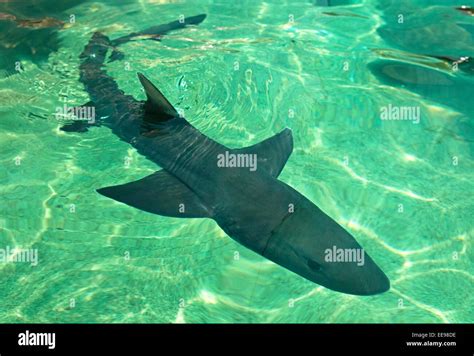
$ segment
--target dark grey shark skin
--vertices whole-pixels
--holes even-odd
[[[108,116],[99,124],[109,127],[113,133],[136,148],[138,152],[162,167],[162,170],[140,180],[121,185],[97,189],[100,194],[144,211],[165,216],[193,218],[212,218],[232,238],[244,246],[311,281],[336,291],[358,295],[371,295],[387,291],[390,286],[388,278],[366,253],[363,266],[358,266],[356,262],[326,262],[325,249],[358,249],[362,248],[351,235],[310,201],[290,186],[277,179],[293,149],[292,133],[288,128],[273,137],[251,147],[239,149],[230,149],[205,136],[179,115],[162,93],[143,74],[137,74],[147,96],[147,102],[138,101],[120,91],[113,79],[107,75],[103,66],[111,41],[105,36],[96,32],[81,56],[81,80],[89,94],[99,116]],[[217,167],[217,156],[226,151],[237,154],[257,154],[257,168],[254,172],[246,168]],[[186,19],[194,24],[203,20],[198,21],[194,18]]]

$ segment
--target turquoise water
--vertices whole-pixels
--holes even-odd
[[[22,72],[0,78],[0,162],[0,248],[38,249],[38,263],[0,263],[0,322],[178,322],[405,323],[474,322],[473,190],[474,186],[472,103],[458,99],[474,82],[468,71],[451,72],[446,63],[428,56],[474,56],[473,16],[454,10],[455,1],[438,1],[435,6],[428,1],[339,1],[340,6],[318,6],[308,1],[251,1],[234,4],[224,1],[175,2],[148,1],[72,3],[51,15],[66,23],[56,30],[59,45],[42,60],[20,53],[20,46],[4,46],[6,66],[21,55]],[[201,13],[209,15],[198,27],[174,31],[160,42],[145,40],[130,42],[121,46],[126,59],[107,64],[107,69],[126,93],[145,99],[135,72],[144,72],[202,133],[230,147],[250,146],[290,126],[294,137],[294,151],[280,177],[350,231],[391,280],[392,288],[384,294],[368,297],[349,296],[320,287],[272,263],[231,240],[212,220],[171,218],[152,215],[102,197],[94,189],[139,179],[159,169],[103,126],[82,134],[61,132],[53,114],[57,106],[83,104],[89,100],[79,79],[78,57],[94,31],[101,30],[113,39],[154,25]],[[370,68],[370,63],[410,63],[448,77],[453,97],[435,89],[422,92],[384,82]],[[380,108],[390,104],[420,107],[420,122],[380,120]],[[405,14],[406,26],[398,28],[393,16]],[[1,34],[4,44],[14,37]]]

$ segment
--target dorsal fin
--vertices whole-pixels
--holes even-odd
[[[142,74],[138,72],[138,77],[145,91],[147,97],[147,101],[145,105],[145,109],[148,114],[154,114],[153,120],[166,121],[176,117],[180,117],[178,113],[172,105],[151,81],[150,81]]]

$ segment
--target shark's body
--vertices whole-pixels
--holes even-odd
[[[147,102],[138,101],[120,91],[113,79],[106,74],[103,63],[111,43],[104,35],[96,33],[81,55],[81,78],[95,106],[97,115],[107,117],[101,124],[109,127],[116,135],[136,148],[139,153],[161,166],[162,170],[140,180],[122,185],[98,189],[100,194],[151,213],[172,217],[211,218],[232,238],[246,247],[288,269],[314,282],[340,292],[362,295],[381,293],[389,289],[389,280],[366,253],[363,265],[358,265],[356,261],[327,261],[327,251],[334,248],[360,250],[360,246],[350,234],[306,198],[291,187],[277,179],[292,151],[293,145],[291,131],[288,129],[254,146],[237,150],[228,148],[205,136],[179,115],[170,103],[150,81],[139,73],[139,78],[147,95]],[[253,171],[246,167],[222,167],[217,164],[218,156],[225,153],[257,156],[257,169]],[[204,17],[195,17],[186,20],[194,24],[201,22]],[[169,30],[178,28],[171,23],[162,28]],[[68,127],[72,131],[81,128],[74,124]]]

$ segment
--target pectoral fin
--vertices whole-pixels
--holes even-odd
[[[287,128],[281,132],[259,143],[252,146],[240,149],[235,149],[231,152],[238,154],[257,154],[257,170],[261,169],[266,171],[274,177],[278,177],[292,152],[293,148],[293,142],[291,130]]]
[[[172,217],[201,218],[210,217],[210,213],[197,196],[183,183],[165,170],[161,170],[139,180],[121,185],[107,187],[96,190],[98,193],[141,210],[160,215]]]

